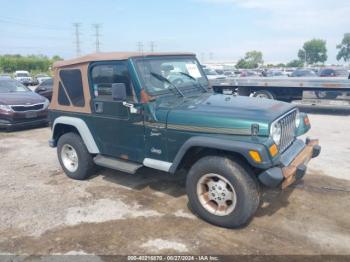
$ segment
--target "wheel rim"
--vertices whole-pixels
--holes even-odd
[[[70,145],[66,144],[62,147],[61,154],[61,158],[64,166],[67,170],[71,172],[75,172],[78,168],[78,156],[76,150]]]
[[[318,91],[317,96],[320,98],[325,98],[327,95],[328,94],[324,91]]]
[[[259,93],[254,96],[257,98],[262,98],[267,99],[271,99],[267,94]]]
[[[200,178],[197,184],[197,195],[200,202],[205,209],[212,214],[219,216],[224,216],[229,214],[235,210],[237,199],[235,190],[231,183],[225,178],[217,174],[210,173],[205,175]]]

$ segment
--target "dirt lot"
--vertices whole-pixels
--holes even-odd
[[[350,160],[350,143],[348,135],[350,131],[350,115],[336,115],[310,114],[313,130],[308,135],[319,138],[323,147],[322,155],[311,163],[305,180],[282,193],[276,190],[265,191],[262,205],[253,221],[245,228],[234,230],[219,228],[206,223],[191,214],[187,207],[183,176],[175,177],[145,169],[135,176],[109,170],[101,170],[98,175],[87,181],[81,182],[68,179],[60,169],[56,156],[56,151],[48,147],[47,143],[50,133],[49,128],[44,128],[0,134],[0,253],[5,254],[143,254],[278,254],[350,254]]]

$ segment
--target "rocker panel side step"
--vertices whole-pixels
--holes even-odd
[[[144,165],[140,164],[120,159],[113,158],[100,155],[98,155],[93,159],[95,164],[101,166],[112,169],[124,172],[131,174],[135,174],[138,169]]]

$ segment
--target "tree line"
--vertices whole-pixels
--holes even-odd
[[[50,72],[52,65],[55,61],[64,60],[60,56],[56,55],[50,58],[46,56],[42,55],[33,55],[23,56],[18,54],[16,55],[0,55],[0,72],[11,73],[17,70],[25,70],[33,73],[44,72]]]
[[[283,67],[302,67],[305,65],[311,65],[319,63],[324,63],[328,58],[326,45],[326,41],[321,39],[312,39],[312,40],[305,42],[302,48],[297,53],[298,58],[293,60],[286,64],[280,64],[276,66]],[[246,69],[252,69],[257,68],[264,64],[262,52],[253,50],[255,51],[250,51],[245,54],[245,57],[239,60],[236,66],[237,68]],[[350,33],[346,33],[343,38],[340,44],[335,47],[339,50],[336,58],[338,61],[342,60],[345,62],[350,61]]]

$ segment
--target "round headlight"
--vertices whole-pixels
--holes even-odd
[[[277,122],[278,123],[273,123],[271,127],[271,136],[274,141],[276,145],[279,145],[281,138],[281,124]]]
[[[300,113],[298,109],[297,111],[295,120],[295,124],[296,128],[298,128],[300,124]]]

